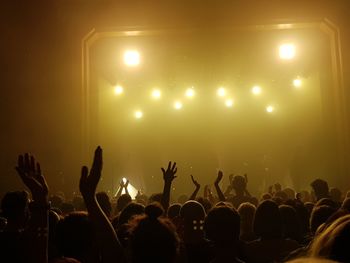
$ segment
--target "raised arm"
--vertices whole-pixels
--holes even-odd
[[[195,200],[198,193],[200,189],[200,184],[194,179],[193,175],[189,175],[191,176],[191,179],[196,188],[195,189],[191,196],[190,196],[189,200]]]
[[[48,213],[49,209],[48,194],[48,187],[45,179],[41,171],[40,164],[35,161],[34,157],[26,153],[25,155],[19,155],[16,169],[23,183],[27,186],[31,193],[33,200],[30,205],[31,215],[30,220],[24,234],[24,239],[31,251],[26,251],[28,259],[28,262],[47,263],[48,261]]]
[[[226,201],[226,199],[220,188],[219,184],[223,177],[223,173],[224,172],[220,171],[219,170],[218,175],[214,183],[214,185],[216,189],[218,197],[220,201]]]
[[[162,197],[161,202],[162,207],[163,205],[164,211],[168,211],[167,210],[169,206],[170,196],[171,186],[172,182],[176,177],[175,175],[177,171],[176,162],[175,162],[172,164],[170,160],[166,171],[164,168],[161,168],[163,175],[164,185]]]
[[[80,182],[79,186],[86,205],[89,217],[96,228],[96,233],[100,251],[101,251],[102,262],[107,263],[124,262],[124,255],[123,251],[113,227],[108,219],[100,207],[98,203],[95,195],[97,186],[101,176],[102,166],[102,149],[99,147],[96,149],[92,166],[90,170],[85,166],[82,167]]]

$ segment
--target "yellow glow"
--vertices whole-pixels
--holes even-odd
[[[272,113],[274,111],[274,107],[270,105],[269,104],[266,108],[266,110],[268,113]]]
[[[189,88],[188,88],[185,93],[186,97],[191,98],[195,95],[195,92],[193,87]]]
[[[124,184],[128,181],[127,180],[124,176],[122,179],[122,180]]]
[[[252,93],[255,95],[257,95],[261,94],[262,90],[260,86],[254,86],[252,89]]]
[[[134,114],[135,118],[139,119],[143,117],[143,112],[139,110],[137,112],[136,110]]]
[[[289,60],[294,58],[296,53],[296,49],[294,44],[288,43],[280,45],[279,50],[279,55],[281,59]]]
[[[219,87],[217,91],[217,95],[220,97],[224,97],[226,95],[226,91],[224,87]]]
[[[293,82],[294,87],[299,88],[302,86],[302,80],[298,78],[299,79],[294,79]]]
[[[131,67],[139,65],[140,61],[140,55],[138,51],[134,50],[126,50],[124,54],[124,62],[127,66],[131,66]]]
[[[183,106],[181,102],[180,101],[176,101],[174,104],[174,108],[177,110],[181,109]]]
[[[118,95],[122,94],[124,90],[122,86],[118,85],[114,88],[114,92],[117,96]]]
[[[158,89],[154,89],[152,92],[152,97],[155,99],[159,99],[161,96],[161,91]]]
[[[232,99],[228,99],[225,101],[225,105],[228,107],[232,107],[233,105],[233,100]]]

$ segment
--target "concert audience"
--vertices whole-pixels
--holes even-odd
[[[201,184],[191,175],[194,192],[181,195],[177,202],[171,203],[175,198],[171,196],[172,183],[177,178],[177,164],[170,162],[166,168],[161,168],[163,176],[163,191],[159,193],[148,193],[149,197],[140,191],[133,201],[128,191],[129,181],[123,179],[115,196],[111,197],[105,192],[95,193],[102,174],[102,149],[97,147],[91,168],[83,166],[79,186],[81,196],[75,196],[72,201],[67,200],[62,193],[49,193],[49,189],[38,162],[29,154],[19,155],[16,169],[19,177],[30,193],[23,191],[8,192],[2,197],[0,220],[0,262],[56,263],[61,262],[100,263],[121,262],[144,263],[239,262],[256,263],[289,262],[293,263],[304,262],[350,262],[350,203],[348,195],[343,196],[338,188],[329,188],[328,183],[320,178],[311,182],[313,193],[305,190],[298,192],[291,188],[283,188],[279,182],[268,188],[266,193],[262,193],[260,200],[248,192],[248,175],[229,175],[229,185],[224,192],[219,188],[224,175],[220,170],[212,182],[217,194],[211,192],[211,186],[205,185],[203,196],[199,194]]]

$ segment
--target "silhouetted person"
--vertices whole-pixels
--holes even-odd
[[[316,179],[311,183],[311,187],[312,187],[315,194],[316,199],[317,201],[323,198],[329,198],[329,192],[328,183],[325,181],[321,179]]]

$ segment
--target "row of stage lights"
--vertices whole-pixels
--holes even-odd
[[[227,89],[224,87],[219,87],[216,92],[218,97],[224,99],[224,103],[226,107],[231,108],[234,104],[234,100],[230,97],[228,95]],[[150,94],[150,97],[154,100],[160,100],[162,96],[162,93],[160,89],[153,89]],[[184,94],[187,99],[193,99],[196,94],[195,87],[191,87],[186,90]],[[254,96],[258,96],[262,94],[263,90],[260,86],[256,85],[251,88],[251,92]],[[124,89],[121,85],[117,85],[114,89],[115,96],[120,96],[124,93]],[[299,89],[302,85],[302,78],[295,78],[292,83],[294,88]],[[175,100],[172,107],[176,110],[180,110],[183,108],[183,104],[181,100]],[[139,119],[143,117],[143,113],[141,110],[137,110],[134,114],[135,118]],[[267,113],[272,113],[275,109],[273,105],[267,105],[265,109]]]
[[[292,43],[285,43],[280,45],[278,49],[279,58],[283,60],[289,60],[293,59],[296,55],[296,46]],[[136,50],[128,50],[124,52],[123,58],[125,66],[132,67],[137,67],[141,62],[141,57],[140,53]],[[232,98],[227,97],[227,92],[224,86],[217,89],[217,95],[220,97],[225,99],[224,105],[229,108],[233,106],[234,102]],[[161,90],[157,89],[153,89],[151,93],[151,97],[155,100],[159,100],[161,98],[162,94]],[[194,97],[196,92],[193,86],[185,91],[185,96],[190,99]],[[252,87],[251,91],[253,95],[257,96],[262,93],[262,89],[259,85]],[[117,85],[114,90],[115,95],[121,95],[124,93],[124,89],[121,85]],[[174,110],[179,110],[183,108],[183,104],[180,100],[176,100],[173,104]],[[302,85],[302,81],[299,77],[293,80],[293,86],[296,88],[300,88]],[[134,111],[134,117],[137,119],[141,119],[144,115],[141,110]],[[273,113],[275,109],[273,105],[267,105],[265,109],[267,113]]]

